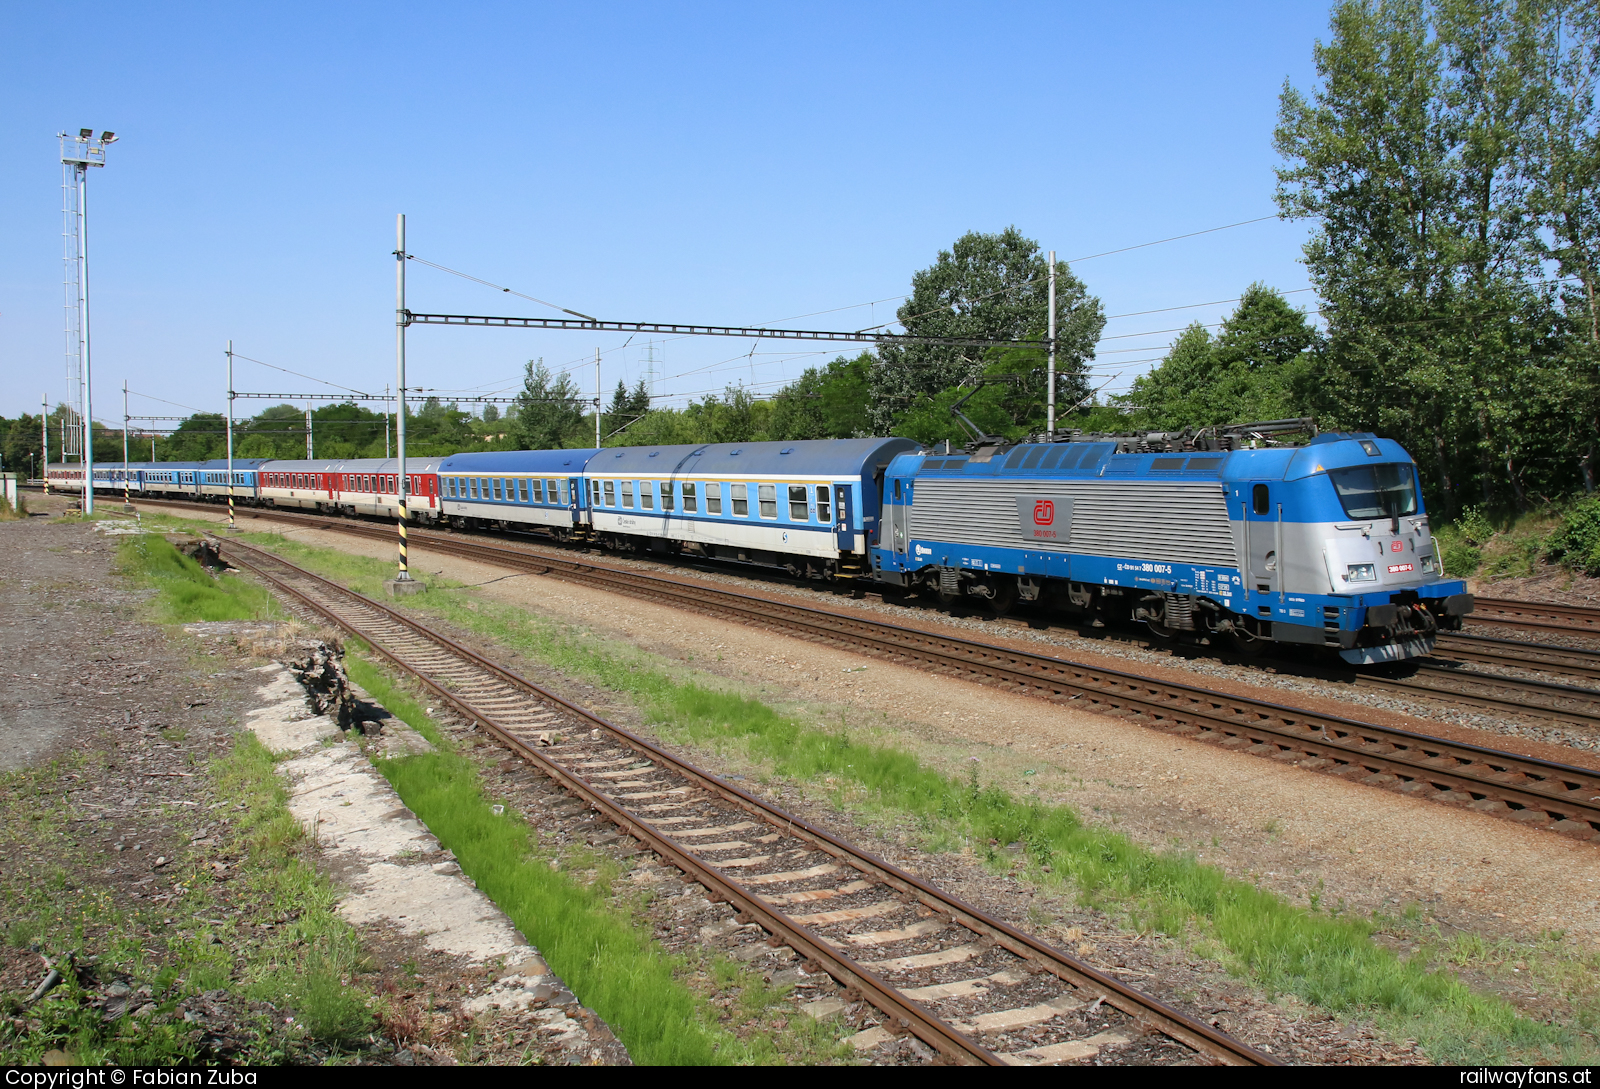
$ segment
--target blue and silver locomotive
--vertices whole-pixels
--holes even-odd
[[[1397,443],[1368,434],[1320,434],[1303,445],[1255,449],[1232,448],[1253,429],[1266,434],[1308,421],[1279,421],[1190,436],[1082,436],[1066,442],[983,445],[955,454],[903,453],[890,465],[884,484],[885,531],[872,552],[874,575],[883,582],[931,590],[947,603],[976,598],[1002,610],[1015,600],[1039,601],[1100,619],[1115,617],[1144,621],[1158,636],[1220,636],[1247,652],[1274,642],[1329,647],[1350,663],[1367,664],[1427,654],[1440,628],[1456,628],[1473,603],[1462,581],[1443,576],[1412,460]]]

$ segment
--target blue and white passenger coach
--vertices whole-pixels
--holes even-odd
[[[1014,599],[1039,600],[1094,616],[1139,619],[1164,638],[1183,632],[1228,637],[1243,651],[1276,641],[1328,647],[1358,665],[1427,654],[1440,627],[1456,628],[1473,603],[1461,580],[1443,577],[1412,459],[1397,443],[1370,435],[1326,433],[1297,448],[1137,453],[1116,441],[1078,441],[981,448],[970,454],[903,454],[890,466],[884,486],[886,530],[872,554],[875,573],[882,582],[929,588],[947,603],[969,595],[1004,610]]]
[[[560,450],[459,453],[443,460],[438,469],[442,514],[460,529],[499,524],[508,528],[541,530],[564,541],[589,525],[581,475],[595,451],[591,449],[564,449]]]
[[[869,541],[879,518],[878,482],[896,454],[917,448],[907,439],[849,439],[600,449],[589,461],[584,476],[593,533],[604,547],[619,550],[688,551],[711,557],[786,568],[793,573],[828,578],[841,574],[867,574]]]

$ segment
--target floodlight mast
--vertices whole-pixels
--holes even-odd
[[[90,342],[86,181],[88,167],[104,167],[106,147],[117,139],[115,132],[105,131],[96,139],[91,128],[81,128],[76,137],[60,132],[62,162],[65,171],[71,171],[71,190],[68,195],[77,197],[71,217],[71,237],[76,243],[69,258],[75,262],[77,326],[77,354],[81,364],[83,441],[80,460],[84,468],[82,510],[85,515],[94,513],[93,464],[92,377]]]

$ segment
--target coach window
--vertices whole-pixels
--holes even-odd
[[[543,481],[538,479],[534,479],[529,482],[531,501],[537,503],[544,503],[543,486]]]
[[[788,493],[791,521],[803,522],[809,520],[808,512],[807,491],[806,486],[794,485],[789,485]]]
[[[776,494],[776,486],[769,484],[758,485],[759,514],[761,518],[777,519]]]
[[[682,485],[683,497],[683,509],[685,513],[694,513],[698,511],[697,498],[697,484],[687,482]]]
[[[706,513],[720,515],[722,511],[722,485],[718,483],[711,483],[706,485],[705,497]]]
[[[620,494],[622,507],[630,509],[634,508],[633,484],[629,481],[623,481],[618,483]]]
[[[831,496],[829,484],[816,485],[817,518],[819,522],[831,524],[830,500]]]
[[[659,485],[659,489],[661,501],[661,509],[664,511],[671,511],[675,509],[673,486],[672,482],[668,481],[662,481]]]
[[[464,494],[473,500],[477,500],[477,482],[476,478],[463,478],[462,484],[465,490]]]
[[[645,509],[650,510],[654,509],[654,502],[652,486],[649,481],[641,481],[639,484],[639,499],[641,509]]]
[[[738,517],[748,517],[747,484],[731,484],[732,513]]]
[[[518,498],[519,502],[525,503],[529,502],[529,481],[524,478],[519,478],[517,487],[518,491]]]
[[[450,498],[454,498],[456,494],[455,483],[455,478],[450,477],[443,478],[445,493],[446,497]]]
[[[615,488],[615,482],[608,480],[603,482],[604,501],[606,506],[612,507],[616,506]]]
[[[502,501],[505,497],[502,487],[503,483],[502,478],[492,478],[493,497],[497,501]]]
[[[1254,514],[1265,515],[1270,512],[1269,491],[1268,484],[1254,484],[1252,492]]]
[[[514,502],[516,499],[516,484],[514,478],[504,478],[504,495],[507,502]]]

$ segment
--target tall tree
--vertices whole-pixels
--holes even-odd
[[[998,234],[969,233],[958,239],[949,251],[941,251],[933,265],[914,274],[911,295],[896,313],[907,334],[1009,340],[1042,338],[1048,329],[1048,263],[1036,241],[1026,238],[1013,226]],[[978,377],[993,362],[984,349],[920,345],[886,345],[880,348],[878,365],[870,369],[871,418],[879,434],[892,431],[897,415],[907,412],[914,402]],[[1083,367],[1092,356],[1105,320],[1100,300],[1091,295],[1064,262],[1057,262],[1058,352],[1058,398],[1070,404],[1089,394]]]
[[[1148,374],[1138,379],[1119,402],[1138,411],[1143,426],[1167,429],[1299,416],[1308,404],[1311,372],[1320,337],[1304,313],[1292,307],[1279,293],[1259,282],[1247,288],[1234,312],[1224,321],[1216,339],[1202,324],[1192,323],[1174,342],[1165,359]]]
[[[584,445],[585,415],[580,393],[570,374],[553,375],[541,359],[527,362],[523,389],[517,396],[513,438],[520,449],[553,449]],[[587,433],[592,442],[592,430]]]
[[[1536,89],[1526,76],[1531,37],[1524,14],[1536,20],[1538,5],[1501,0],[1345,0],[1332,13],[1333,40],[1315,48],[1318,84],[1309,96],[1285,85],[1275,143],[1287,164],[1278,172],[1280,209],[1287,218],[1314,218],[1319,228],[1305,249],[1307,266],[1323,300],[1330,338],[1318,385],[1319,415],[1334,424],[1374,429],[1405,438],[1450,507],[1469,478],[1490,498],[1499,481],[1521,502],[1531,434],[1520,405],[1547,399],[1524,391],[1551,378],[1542,366],[1552,351],[1550,293],[1538,286],[1537,258],[1530,245],[1534,221],[1525,175],[1528,124]]]

